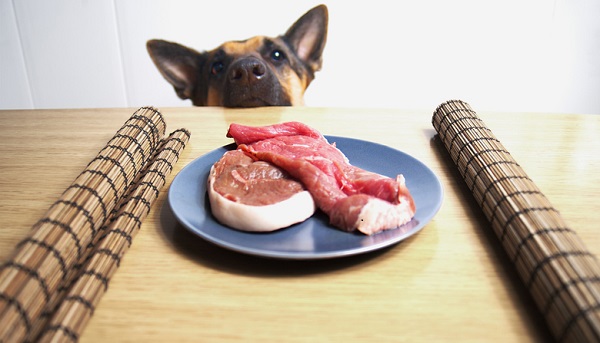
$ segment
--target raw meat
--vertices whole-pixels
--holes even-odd
[[[286,171],[293,177],[301,182],[311,194],[317,206],[330,217],[330,224],[346,231],[358,230],[369,235],[388,229],[396,228],[410,221],[416,212],[414,201],[407,187],[403,176],[399,175],[394,179],[361,169],[351,165],[345,155],[329,142],[317,131],[296,121],[259,128],[232,124],[227,134],[239,143],[238,148],[260,160],[271,163]]]
[[[236,124],[231,124],[226,137],[234,138],[235,144],[247,144],[271,138],[283,136],[306,136],[318,139],[324,139],[321,133],[302,123],[296,122],[288,122],[280,124],[258,127],[252,127]]]
[[[211,206],[211,211],[217,220],[223,224],[240,230],[262,232],[277,230],[305,220],[313,214],[316,209],[314,202],[309,192],[305,190],[301,183],[291,178],[284,172],[270,163],[254,160],[240,150],[227,151],[220,160],[212,166],[208,180],[208,193]]]

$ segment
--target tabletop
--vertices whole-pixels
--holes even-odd
[[[548,328],[464,182],[432,126],[432,111],[389,109],[287,107],[237,109],[191,108],[160,108],[169,131],[185,127],[192,135],[162,190],[83,333],[80,342],[253,341],[301,342],[312,341],[434,341],[541,342],[551,340]],[[294,120],[307,124],[327,135],[350,137],[382,144],[409,154],[427,165],[439,178],[444,191],[442,208],[420,232],[391,247],[355,256],[316,260],[286,260],[251,256],[221,248],[194,235],[178,223],[166,200],[171,181],[184,166],[207,153],[233,141],[225,135],[230,123],[265,125]],[[16,246],[136,108],[111,109],[0,110],[0,262],[7,260]],[[600,253],[598,198],[600,194],[600,116],[579,114],[477,112],[594,254]]]

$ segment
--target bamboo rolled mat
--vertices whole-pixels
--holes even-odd
[[[77,341],[100,299],[107,289],[110,280],[161,189],[190,136],[186,129],[177,129],[165,138],[166,124],[160,112],[152,107],[142,107],[131,116],[45,214],[32,228],[29,235],[16,246],[11,258],[0,266],[0,342],[48,341]]]
[[[545,317],[548,327],[557,341],[574,342],[600,342],[600,266],[595,256],[589,252],[574,230],[566,224],[559,213],[470,106],[463,101],[453,100],[440,105],[433,114],[432,123],[467,185],[470,189],[538,307]]]

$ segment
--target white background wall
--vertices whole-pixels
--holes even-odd
[[[385,107],[434,110],[443,100],[464,99],[477,110],[600,113],[600,0],[525,0],[481,1],[474,0],[366,1],[322,0],[328,5],[330,17],[329,36],[322,70],[306,93],[307,106],[364,107]],[[321,1],[230,0],[218,1],[173,0],[0,0],[0,109],[37,108],[76,108],[85,107],[190,106],[190,102],[178,99],[169,84],[163,80],[147,55],[144,42],[152,38],[173,40],[200,50],[212,49],[225,40],[242,39],[258,34],[280,35],[300,16]]]

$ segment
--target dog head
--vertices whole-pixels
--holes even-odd
[[[193,104],[197,106],[251,107],[264,106],[295,106],[304,104],[303,97],[305,91],[322,65],[322,54],[326,43],[328,19],[328,10],[323,4],[310,10],[296,21],[284,34],[277,37],[256,36],[246,40],[226,42],[213,50],[200,52],[179,44],[162,40],[151,40],[147,42],[147,48],[151,58],[164,78],[173,86],[178,96],[183,99],[191,99]]]

